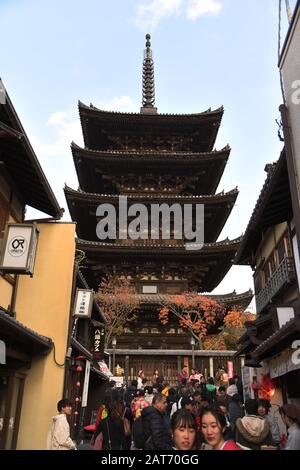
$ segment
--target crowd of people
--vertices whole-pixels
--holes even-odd
[[[244,404],[242,384],[238,376],[225,382],[219,377],[205,379],[202,374],[193,369],[188,375],[187,367],[178,374],[178,387],[172,387],[159,375],[159,371],[155,370],[151,380],[147,380],[143,371],[139,370],[138,377],[125,389],[117,389],[114,380],[110,382],[97,416],[95,431],[88,448],[96,451],[105,450],[268,450],[284,449],[289,450],[300,450],[300,411],[296,406],[289,404],[280,408],[280,416],[288,431],[285,439],[280,433],[277,421],[270,412],[271,404],[268,400],[247,399]],[[58,448],[61,442],[64,448],[72,449],[76,447],[66,430],[67,419],[59,416],[70,414],[70,404],[67,399],[65,409],[60,401],[58,409],[59,415],[54,417],[48,440],[50,448]],[[64,431],[55,436],[55,424],[59,424]]]

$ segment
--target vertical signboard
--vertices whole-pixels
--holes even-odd
[[[230,379],[234,377],[234,365],[233,361],[228,361],[227,364],[228,375],[228,379]]]
[[[92,309],[93,303],[93,298],[94,294],[93,290],[83,289],[81,289],[77,288],[76,293],[75,303],[74,316],[80,318],[90,318],[91,316]]]
[[[103,359],[104,352],[104,348],[105,328],[100,326],[98,327],[94,327],[93,349],[93,358],[96,360]]]

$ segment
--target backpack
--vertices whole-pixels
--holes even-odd
[[[142,417],[140,416],[134,421],[132,429],[132,438],[137,449],[144,449],[145,447],[146,442],[144,433],[143,422]]]

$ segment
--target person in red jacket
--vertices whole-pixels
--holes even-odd
[[[232,440],[225,440],[224,436],[226,432],[226,419],[223,413],[217,408],[210,407],[212,408],[206,408],[202,411],[201,418],[201,430],[205,440],[207,444],[211,446],[213,450],[243,450]]]

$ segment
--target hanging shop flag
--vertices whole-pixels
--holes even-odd
[[[233,361],[228,361],[227,364],[228,373],[228,377],[229,379],[234,377],[234,368]]]

